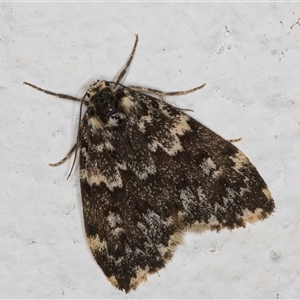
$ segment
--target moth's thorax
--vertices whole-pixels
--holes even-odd
[[[89,122],[92,127],[96,127],[97,129],[104,128],[116,128],[120,127],[124,125],[126,121],[126,116],[134,105],[134,99],[131,97],[129,92],[122,86],[112,87],[109,82],[103,81],[97,81],[88,88],[87,95],[90,99],[88,110]]]

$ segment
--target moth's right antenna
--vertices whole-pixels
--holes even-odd
[[[124,69],[122,71],[118,77],[115,83],[114,88],[115,89],[116,87],[120,82],[126,73],[130,65],[134,55],[138,42],[138,34],[135,34],[136,39],[131,53],[129,58]]]

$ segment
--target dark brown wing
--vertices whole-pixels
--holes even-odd
[[[124,96],[121,105],[126,113],[126,123],[118,128],[103,127],[89,109],[83,118],[80,165],[82,197],[86,231],[90,247],[96,260],[110,281],[118,288],[127,292],[137,287],[140,282],[146,280],[147,274],[159,271],[171,257],[175,247],[180,240],[182,230],[191,228],[197,230],[204,228],[217,229],[244,226],[246,222],[266,218],[274,209],[274,202],[265,183],[255,168],[240,150],[181,111],[155,98],[124,89]]]

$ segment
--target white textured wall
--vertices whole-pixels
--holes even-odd
[[[241,298],[300,298],[300,126],[300,3],[272,3],[10,3],[0,3],[0,129],[1,178],[0,183],[0,298],[8,298]],[[206,82],[205,89],[184,97],[168,98],[169,102],[180,107],[194,109],[191,115],[226,139],[243,138],[237,145],[254,163],[269,186],[276,202],[276,211],[272,217],[263,222],[233,231],[207,232],[201,235],[189,234],[168,266],[152,277],[135,292],[125,295],[112,287],[94,261],[85,240],[78,173],[74,172],[67,182],[66,178],[71,166],[71,161],[57,168],[50,168],[47,163],[59,161],[75,142],[80,105],[40,93],[21,84],[25,80],[52,90],[80,97],[95,79],[114,80],[131,52],[135,32],[140,34],[140,42],[132,65],[124,83],[146,86],[168,91],[187,89]]]

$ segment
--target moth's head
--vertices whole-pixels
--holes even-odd
[[[122,88],[115,89],[111,87],[109,83],[105,81],[98,81],[91,85],[88,90],[86,94],[90,98],[89,107],[89,117],[94,119],[92,123],[97,125],[97,127],[119,127],[125,123],[126,117],[123,105],[122,104],[125,95]],[[98,121],[96,123],[94,121]]]

